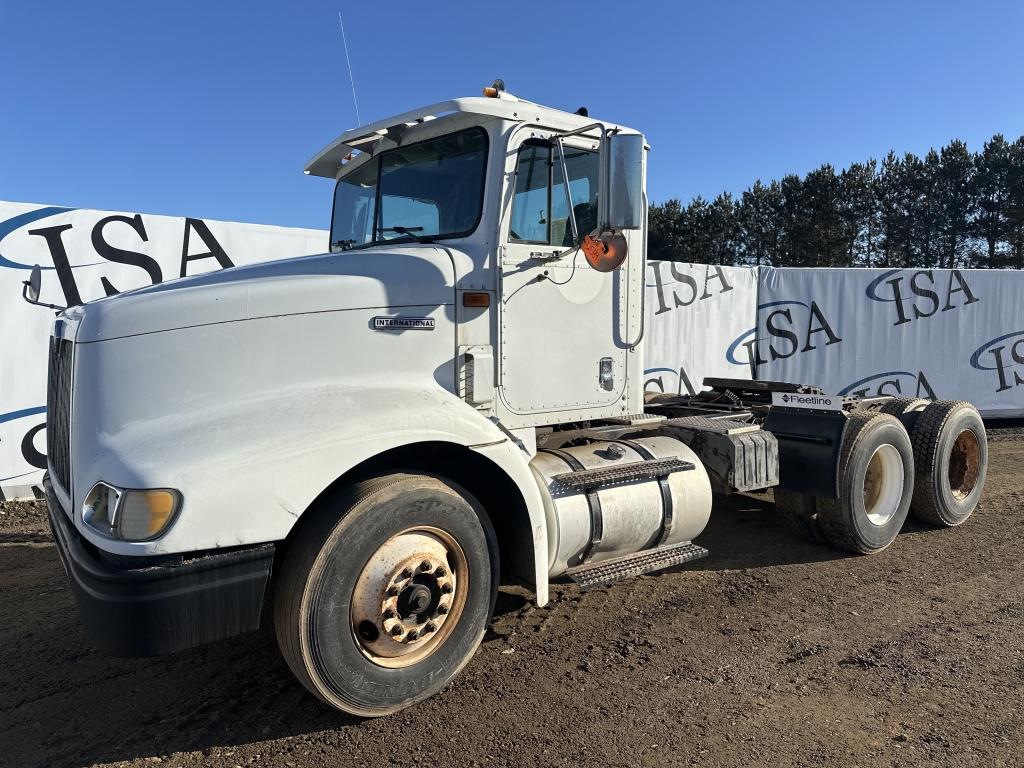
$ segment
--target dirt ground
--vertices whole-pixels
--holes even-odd
[[[502,591],[493,628],[472,663],[442,695],[390,718],[359,722],[334,713],[305,693],[278,656],[272,630],[161,659],[115,660],[96,654],[81,627],[39,504],[6,504],[0,511],[0,766],[81,766],[101,764],[192,766],[541,766],[1023,766],[1024,756],[1024,435],[1012,429],[992,436],[990,474],[983,503],[972,519],[959,529],[935,530],[910,521],[894,546],[878,556],[856,557],[792,540],[777,522],[769,504],[751,498],[718,501],[710,528],[699,539],[712,556],[683,568],[583,594],[572,585],[556,585],[551,604],[537,610],[519,590]]]

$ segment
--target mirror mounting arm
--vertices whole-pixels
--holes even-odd
[[[66,307],[46,303],[31,299],[28,295],[28,291],[29,285],[28,281],[23,281],[23,297],[26,302],[32,305],[51,309],[59,312],[68,308]]]
[[[23,288],[22,295],[24,300],[29,304],[46,308],[58,311],[62,311],[67,308],[39,301],[41,278],[41,269],[38,264],[32,267],[29,280],[23,281]]]
[[[558,147],[562,172],[563,186],[565,194],[567,206],[569,222],[571,226],[574,247],[579,247],[581,243],[581,239],[573,205],[571,193],[569,187],[569,179],[565,157],[563,140],[560,135],[556,140]]]

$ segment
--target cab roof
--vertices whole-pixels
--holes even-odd
[[[502,91],[498,97],[463,97],[426,106],[348,130],[324,148],[307,163],[304,170],[306,174],[334,179],[343,159],[354,150],[372,152],[376,142],[387,138],[399,144],[405,132],[417,125],[439,118],[460,113],[478,115],[514,121],[534,123],[558,130],[574,130],[594,124],[595,119],[525,101]],[[631,132],[622,126],[607,125]]]

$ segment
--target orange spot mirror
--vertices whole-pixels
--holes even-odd
[[[614,231],[601,233],[594,237],[588,234],[584,238],[581,247],[588,262],[595,271],[602,272],[610,272],[620,267],[627,257],[627,242],[622,234]]]

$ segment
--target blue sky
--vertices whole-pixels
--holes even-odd
[[[758,178],[769,179],[831,163],[838,167],[892,150],[921,152],[960,137],[975,150],[996,131],[1016,139],[1024,131],[1024,4],[1018,2],[590,2],[585,13],[561,3],[403,2],[187,2],[6,3],[0,13],[0,199],[323,228],[329,223],[331,184],[300,173],[306,160],[355,121],[337,18],[339,8],[344,14],[363,122],[457,95],[475,95],[496,76],[523,98],[571,110],[586,104],[594,115],[642,129],[653,146],[649,176],[652,201],[741,191]]]

